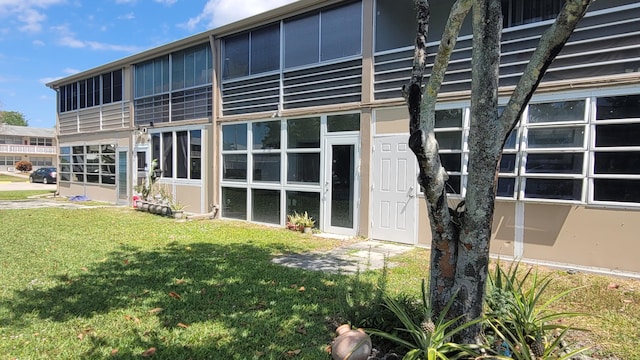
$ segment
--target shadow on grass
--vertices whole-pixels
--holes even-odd
[[[187,358],[236,359],[286,357],[289,351],[300,350],[299,358],[328,358],[323,348],[331,341],[333,329],[327,321],[343,310],[346,290],[354,281],[343,276],[284,267],[271,263],[271,249],[248,244],[220,245],[205,243],[182,244],[172,243],[161,249],[150,251],[124,246],[104,259],[75,274],[50,274],[57,284],[51,287],[33,286],[17,291],[10,302],[3,300],[0,305],[10,310],[12,319],[0,319],[0,324],[12,326],[26,325],[33,313],[43,320],[62,323],[79,319],[101,327],[97,335],[87,336],[93,347],[80,355],[89,358],[104,356],[116,347],[120,350],[110,358],[140,357],[140,349],[157,348],[156,357],[174,359]],[[360,290],[373,291],[373,285],[359,282]],[[131,325],[121,325],[128,320]]]

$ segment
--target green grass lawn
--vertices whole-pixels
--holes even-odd
[[[7,174],[0,174],[0,182],[26,182],[29,180],[27,179],[22,177],[9,175]]]
[[[50,195],[54,193],[54,190],[16,190],[12,191],[0,191],[0,200],[23,200],[27,199],[32,196],[46,195]]]
[[[270,263],[273,256],[285,253],[329,249],[340,244],[335,240],[321,239],[281,229],[220,220],[183,222],[122,208],[95,208],[78,210],[50,209],[0,210],[0,284],[0,359],[51,359],[138,358],[151,348],[156,359],[329,359],[326,348],[333,338],[333,319],[344,310],[344,298],[354,276],[333,275],[283,267]],[[640,359],[638,324],[640,320],[640,281],[554,271],[557,288],[588,285],[558,305],[572,311],[586,311],[599,317],[587,318],[581,325],[594,330],[579,340],[595,347],[599,354],[613,353],[621,359]],[[418,249],[392,260],[401,264],[389,269],[389,292],[417,294],[428,269],[428,251]],[[361,276],[361,292],[373,291],[377,277],[368,273]],[[609,283],[617,283],[618,289],[609,289]]]

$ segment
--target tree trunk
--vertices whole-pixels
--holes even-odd
[[[411,81],[403,91],[410,113],[410,132],[409,145],[416,156],[420,172],[418,180],[424,190],[432,236],[430,274],[430,298],[434,318],[438,317],[449,301],[455,296],[448,318],[463,317],[463,321],[470,321],[482,315],[484,295],[489,261],[489,250],[499,164],[504,143],[520,117],[548,67],[562,48],[593,0],[567,0],[556,21],[544,34],[502,115],[498,116],[498,91],[500,44],[502,25],[501,0],[458,0],[453,4],[423,95],[422,84],[426,59],[426,43],[429,20],[429,6],[427,0],[416,0],[418,12],[418,26]],[[471,92],[471,121],[468,141],[469,151],[468,178],[465,199],[454,209],[449,208],[445,185],[448,177],[441,163],[434,133],[437,96],[463,21],[473,5],[472,87]],[[454,341],[461,343],[473,343],[477,341],[481,325],[476,325],[457,335]]]

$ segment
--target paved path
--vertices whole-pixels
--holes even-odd
[[[292,254],[272,259],[272,262],[285,266],[332,273],[351,274],[362,271],[381,269],[384,265],[385,261],[385,257],[392,257],[404,253],[414,247],[377,241],[370,240],[359,242],[351,243],[328,252],[315,252],[300,254]],[[387,266],[391,267],[395,265],[391,262],[387,261]]]

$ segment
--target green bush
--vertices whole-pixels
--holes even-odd
[[[23,160],[16,163],[15,164],[15,169],[21,172],[28,172],[32,171],[33,167],[32,168],[32,163],[28,161]]]
[[[388,296],[383,296],[384,304],[397,318],[403,326],[397,328],[392,333],[373,328],[365,330],[371,334],[391,341],[403,347],[407,351],[403,358],[405,360],[411,360],[426,359],[430,360],[441,359],[473,359],[479,356],[480,345],[474,344],[459,344],[451,342],[452,338],[461,331],[482,321],[482,317],[465,323],[461,323],[462,316],[451,319],[446,319],[448,312],[454,301],[455,294],[450,300],[441,313],[434,317],[428,296],[426,283],[423,279],[421,292],[422,298],[419,304],[419,318],[414,311],[413,306],[408,307],[404,304]]]
[[[588,349],[582,349],[567,352],[562,348],[563,338],[567,331],[572,329],[579,330],[565,324],[564,320],[585,314],[570,312],[556,312],[551,310],[550,306],[577,288],[570,289],[559,293],[547,298],[545,292],[552,280],[550,275],[542,278],[531,267],[521,275],[518,262],[512,263],[506,271],[497,263],[494,271],[490,273],[487,291],[485,298],[486,315],[485,330],[486,342],[492,345],[495,351],[502,355],[508,355],[515,359],[529,360],[534,359],[566,359]]]

